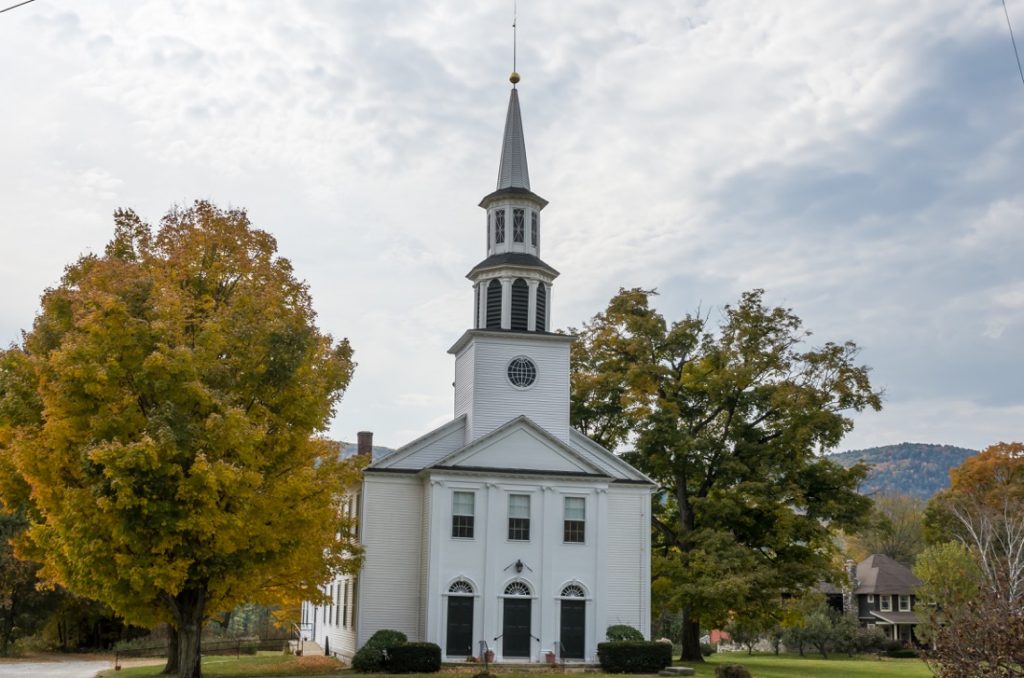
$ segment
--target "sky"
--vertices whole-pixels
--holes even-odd
[[[909,441],[980,447],[1024,437],[1024,93],[1000,0],[759,0],[519,1],[517,66],[532,189],[551,202],[544,212],[544,259],[562,273],[552,292],[552,326],[576,327],[601,310],[620,287],[657,288],[657,308],[671,321],[699,308],[716,316],[747,289],[765,288],[767,302],[793,308],[816,342],[854,340],[885,397],[883,412],[860,414],[840,450]],[[38,310],[39,297],[80,254],[103,251],[117,207],[131,208],[153,224],[172,206],[206,198],[222,206],[245,207],[255,225],[270,232],[312,291],[320,329],[353,342],[358,368],[328,433],[352,441],[357,430],[373,430],[376,444],[399,446],[452,418],[453,358],[445,352],[471,324],[473,296],[465,274],[485,256],[483,196],[494,190],[512,61],[512,1],[146,0],[38,0],[0,16],[0,343],[16,342]],[[1024,0],[1006,0],[1019,37],[1024,35]]]

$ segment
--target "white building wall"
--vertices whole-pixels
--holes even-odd
[[[463,350],[456,356],[455,365],[454,394],[454,418],[466,415],[467,427],[462,441],[463,445],[469,442],[469,433],[472,429],[474,387],[475,351],[476,346],[474,342],[469,342]]]
[[[650,487],[622,486],[613,484],[609,489],[607,497],[607,538],[609,545],[607,556],[607,611],[606,626],[617,624],[627,624],[643,632],[644,636],[650,637]]]
[[[487,434],[519,415],[525,415],[560,440],[568,443],[570,435],[569,412],[569,342],[531,337],[523,332],[507,339],[489,336],[478,336],[474,339],[475,349],[472,390],[467,442]],[[526,355],[535,362],[538,374],[535,382],[530,388],[520,389],[511,386],[506,374],[508,363],[518,355]],[[459,370],[456,371],[456,391],[461,386]]]
[[[359,578],[357,609],[357,645],[361,646],[378,629],[394,629],[404,632],[410,640],[419,640],[421,563],[423,494],[421,480],[410,474],[365,473],[363,489],[363,504],[362,541],[365,551],[365,561]]]
[[[446,649],[447,593],[452,582],[465,578],[474,588],[474,651],[480,640],[486,640],[502,661],[503,595],[508,583],[519,578],[532,588],[532,632],[531,661],[542,661],[542,650],[555,650],[560,635],[559,597],[565,584],[578,583],[587,591],[585,660],[596,661],[596,644],[604,639],[606,613],[602,593],[606,572],[607,544],[602,533],[607,520],[607,484],[600,480],[585,480],[521,478],[490,478],[434,473],[429,485],[433,508],[430,523],[435,538],[431,541],[428,609],[425,639]],[[476,512],[473,539],[451,537],[451,505],[453,491],[474,491]],[[512,493],[531,496],[531,532],[529,541],[511,541],[507,539],[508,497]],[[564,497],[569,496],[586,498],[585,543],[563,543]],[[522,573],[515,572],[515,561],[524,562]],[[634,565],[639,556],[633,552]]]

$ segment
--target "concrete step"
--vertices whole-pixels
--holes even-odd
[[[668,676],[691,676],[695,675],[695,671],[693,668],[680,666],[672,666],[666,668],[659,672],[659,675]]]
[[[299,641],[293,640],[290,643],[290,648],[294,654],[298,654],[301,648],[302,655],[307,656],[319,656],[324,655],[324,649],[315,642],[308,640],[301,641],[301,646],[300,645]]]

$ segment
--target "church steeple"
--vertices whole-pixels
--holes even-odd
[[[482,199],[480,206],[487,211],[486,229],[487,257],[467,275],[475,289],[474,328],[523,332],[549,332],[551,285],[559,273],[540,259],[541,224],[540,213],[548,202],[531,191],[517,85],[520,76],[513,71],[511,79],[512,84],[505,124],[496,190]]]
[[[496,189],[515,188],[530,189],[529,177],[524,137],[517,89],[513,86],[510,96],[506,118],[498,177]],[[518,81],[518,74],[514,74],[515,80]]]

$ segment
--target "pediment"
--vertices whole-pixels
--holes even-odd
[[[588,475],[607,476],[606,472],[573,449],[552,436],[526,417],[521,416],[437,462],[434,467],[452,468],[533,471],[548,473],[583,474]]]

